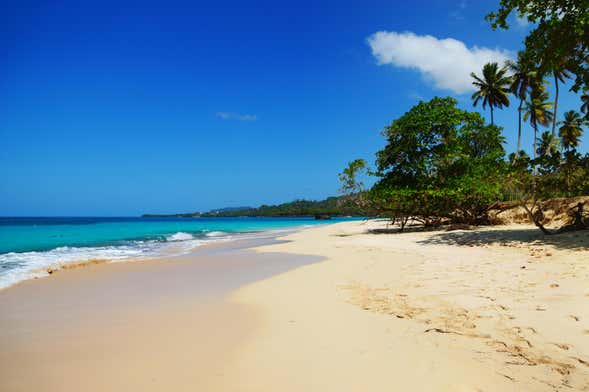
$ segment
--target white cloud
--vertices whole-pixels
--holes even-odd
[[[450,90],[458,94],[466,93],[474,90],[470,73],[474,72],[479,73],[486,62],[495,62],[502,64],[513,55],[508,51],[499,49],[492,49],[476,46],[469,48],[462,42],[453,38],[440,39],[427,35],[417,35],[411,32],[402,33],[382,31],[370,36],[367,41],[379,65],[389,64],[398,67],[418,70],[426,80],[433,82],[434,86],[440,89]]]
[[[250,121],[254,121],[258,120],[256,115],[248,114],[242,114],[230,112],[218,112],[217,111],[216,116],[224,120],[229,120]]]

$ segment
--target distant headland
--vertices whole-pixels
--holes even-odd
[[[143,214],[142,217],[147,218],[176,217],[194,218],[199,217],[298,217],[312,216],[322,220],[328,217],[347,216],[365,216],[358,206],[347,202],[343,197],[328,197],[327,199],[318,201],[310,200],[296,200],[291,202],[274,205],[262,205],[258,207],[232,207],[216,209],[206,212],[195,212],[171,214]]]

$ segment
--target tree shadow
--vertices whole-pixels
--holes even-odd
[[[445,228],[448,230],[447,226],[438,225],[436,226],[425,226],[421,224],[413,224],[405,226],[402,231],[398,225],[391,225],[385,228],[375,228],[366,230],[362,232],[354,233],[346,233],[332,234],[332,236],[339,237],[349,237],[357,235],[366,234],[382,235],[415,233],[418,232],[432,232],[441,230]]]
[[[581,250],[589,250],[589,230],[583,230],[552,235],[544,235],[541,231],[536,228],[524,227],[518,228],[484,230],[443,232],[435,234],[426,239],[417,242],[421,244],[435,244],[467,246],[480,246],[497,244],[505,246],[532,245],[542,246],[545,245],[550,245],[560,249]]]
[[[426,227],[422,225],[415,225],[413,226],[407,226],[402,230],[397,226],[392,226],[389,228],[380,228],[370,229],[365,232],[368,234],[401,234],[405,233],[426,232],[441,230],[439,226]]]
[[[388,234],[399,234],[415,232],[419,232],[432,231],[439,230],[439,227],[425,227],[420,224],[416,224],[412,225],[407,225],[402,231],[398,225],[388,225],[384,228],[378,228],[368,229],[364,231],[355,233],[344,233],[332,234],[332,236],[337,237],[350,237],[358,235],[367,234],[373,234],[377,235]]]

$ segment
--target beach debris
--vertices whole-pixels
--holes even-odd
[[[589,361],[584,360],[580,358],[575,358],[578,362],[584,365],[589,367]]]
[[[445,330],[440,328],[430,328],[425,330],[424,333],[434,332],[447,334],[451,333],[455,333],[457,332]]]
[[[512,381],[515,381],[515,378],[505,374],[497,372],[497,374],[498,374]]]

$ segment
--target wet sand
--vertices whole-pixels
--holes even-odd
[[[226,298],[228,293],[243,285],[318,260],[308,257],[269,254],[261,258],[246,249],[261,241],[248,241],[221,246],[212,246],[181,257],[143,261],[93,264],[53,273],[50,277],[27,281],[0,292],[0,391],[169,391],[211,390],[224,376],[224,368],[237,346],[245,340],[259,322],[257,312],[244,305],[229,302]]]

